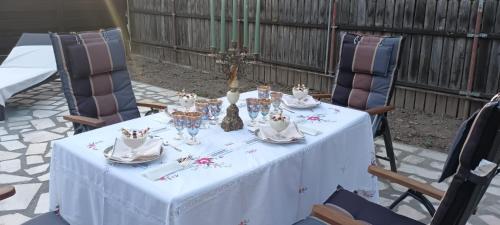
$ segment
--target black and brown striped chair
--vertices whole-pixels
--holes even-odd
[[[391,37],[384,37],[341,33],[340,60],[337,67],[335,83],[331,94],[313,94],[312,96],[319,99],[324,99],[329,98],[333,104],[365,111],[371,115],[374,137],[383,136],[386,150],[386,156],[376,156],[379,158],[388,160],[392,171],[397,172],[396,160],[393,149],[392,139],[387,118],[387,112],[391,111],[395,108],[389,105],[394,87],[394,83],[398,68],[400,52],[402,44],[403,37],[399,36]]]
[[[457,165],[452,172],[453,176],[449,187],[446,192],[441,191],[428,184],[419,182],[396,173],[371,165],[368,170],[374,175],[409,188],[416,192],[421,193],[441,201],[439,206],[432,218],[430,225],[465,225],[472,214],[476,212],[478,205],[491,181],[499,173],[500,153],[500,100],[496,98],[487,104],[475,115],[471,127],[465,131],[465,140],[462,145],[459,152],[455,152],[458,157],[449,157],[450,161]],[[313,207],[313,214],[308,218],[295,224],[298,225],[322,225],[326,224],[343,225],[423,225],[423,223],[398,214],[389,209],[368,201],[357,195],[339,187],[336,192],[326,200],[324,205],[317,205]],[[458,131],[458,139],[462,139],[462,132]]]
[[[64,34],[50,33],[55,54],[58,70],[62,83],[64,93],[68,103],[70,115],[63,117],[74,124],[75,134],[96,128],[140,117],[138,106],[150,107],[154,113],[167,107],[163,105],[154,103],[138,103],[135,98],[129,73],[127,69],[126,55],[120,29],[101,30],[101,31]]]

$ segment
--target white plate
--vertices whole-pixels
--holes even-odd
[[[154,157],[148,158],[148,159],[129,161],[124,161],[118,160],[114,158],[111,158],[111,153],[113,152],[116,145],[116,140],[115,143],[113,146],[106,148],[103,152],[104,156],[108,161],[112,163],[123,164],[130,164],[130,165],[147,163],[150,162],[160,159],[163,155],[164,150],[162,145],[160,150],[160,154]]]
[[[300,137],[292,138],[286,138],[286,137],[281,139],[277,136],[272,137],[274,138],[269,138],[264,135],[262,131],[262,129],[272,129],[270,126],[266,125],[259,128],[255,131],[255,134],[259,140],[270,143],[277,144],[284,144],[301,142],[305,140],[305,136],[304,135],[297,127],[295,123],[291,122],[289,126],[293,126],[293,129],[297,129],[296,130]],[[271,131],[275,133],[277,132],[273,131]]]
[[[309,94],[304,100],[300,101],[293,96],[292,95],[288,95],[284,94],[282,98],[282,102],[288,107],[293,108],[303,109],[307,109],[316,107],[322,103],[311,96]]]

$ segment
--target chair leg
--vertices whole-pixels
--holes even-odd
[[[396,160],[395,158],[391,135],[387,119],[385,118],[387,117],[383,117],[381,122],[382,122],[383,135],[384,141],[387,157],[389,160],[391,169],[393,172],[397,172]]]
[[[394,201],[389,207],[389,209],[393,210],[395,207],[396,206],[407,197],[410,196],[412,197],[423,205],[427,210],[431,216],[435,216],[434,215],[436,211],[434,207],[430,201],[421,193],[411,189],[409,189]]]
[[[0,106],[0,121],[4,121],[5,119],[5,107],[1,105]]]
[[[145,113],[145,117],[146,116],[154,114],[159,113],[159,111],[160,110],[151,108],[150,110]]]

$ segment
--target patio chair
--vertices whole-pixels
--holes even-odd
[[[5,120],[6,106],[7,100],[13,96],[20,93],[56,79],[56,65],[50,39],[48,33],[23,33],[15,46],[0,66],[0,121]]]
[[[384,178],[441,201],[439,206],[431,221],[430,225],[464,225],[472,214],[474,214],[481,199],[493,178],[497,175],[500,161],[500,108],[499,99],[495,98],[492,102],[485,105],[477,114],[468,132],[457,158],[452,159],[458,166],[453,173],[453,178],[447,192],[441,191],[428,184],[422,183],[393,172],[374,166],[369,166],[369,172],[379,177]],[[314,205],[312,216],[295,224],[299,225],[327,224],[346,225],[360,225],[364,224],[381,225],[422,225],[422,223],[395,213],[389,209],[368,201],[354,193],[339,188],[323,205]]]
[[[386,150],[386,157],[376,156],[390,162],[391,170],[396,172],[397,170],[391,135],[387,119],[387,112],[391,111],[395,108],[389,105],[394,87],[394,81],[396,76],[399,63],[399,55],[403,40],[402,36],[394,37],[367,36],[348,33],[341,34],[340,60],[337,67],[335,83],[331,94],[312,94],[312,96],[318,99],[331,99],[332,104],[353,108],[365,111],[371,115],[373,127],[374,137],[383,136]]]
[[[136,102],[129,73],[127,69],[125,52],[120,29],[109,29],[100,31],[63,34],[51,33],[50,35],[53,45],[59,74],[62,82],[64,94],[68,103],[70,114],[63,118],[73,123],[76,134],[100,127],[140,117],[138,106],[148,107],[152,109],[147,114],[155,113],[160,109],[166,109],[165,105],[154,103]]]
[[[49,212],[44,214],[43,214],[32,219],[22,224],[23,225],[70,225],[55,212]],[[15,188],[12,186],[0,186],[0,201],[4,200],[16,194]]]

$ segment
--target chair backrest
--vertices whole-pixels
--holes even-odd
[[[100,31],[63,34],[51,33],[51,38],[56,58],[59,73],[71,115],[78,115],[101,119],[105,121],[107,125],[135,118],[140,117],[132,87],[130,76],[127,69],[125,52],[120,29],[110,29]],[[80,129],[88,130],[89,128],[75,123],[75,132]]]
[[[342,33],[340,51],[339,62],[337,66],[336,78],[332,93],[332,103],[338,105],[345,106],[361,110],[365,110],[376,107],[385,106],[389,104],[394,87],[394,82],[398,67],[400,54],[403,38],[402,36],[389,37],[362,35],[347,33]]]
[[[496,173],[500,162],[500,106],[497,99],[485,105],[476,116],[464,143],[459,158],[459,165],[457,170],[446,193],[441,202],[431,222],[431,225],[464,225],[475,210],[478,204]],[[484,160],[491,162],[491,172],[484,174],[473,173]]]

